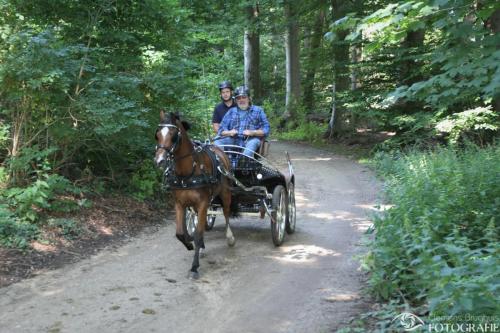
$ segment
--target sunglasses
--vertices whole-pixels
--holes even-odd
[[[247,96],[238,96],[237,95],[236,100],[244,99],[247,99],[249,97]]]

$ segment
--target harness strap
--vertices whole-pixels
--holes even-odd
[[[174,166],[175,166],[175,161],[191,156],[193,157],[193,165],[191,174],[187,176],[179,176],[175,174],[175,167],[174,167],[167,169],[164,175],[164,180],[171,188],[178,189],[185,189],[207,187],[216,184],[220,181],[222,174],[217,171],[221,163],[216,153],[211,148],[209,145],[204,145],[195,147],[194,151],[188,154],[172,159]],[[201,162],[200,153],[205,153],[210,159],[213,166],[211,174],[208,174],[205,165]],[[199,165],[200,171],[200,175],[195,175],[196,165]]]

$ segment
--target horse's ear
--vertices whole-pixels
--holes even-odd
[[[163,122],[165,118],[165,114],[164,110],[161,110],[160,113],[160,122]]]
[[[170,112],[170,116],[171,124],[176,124],[176,122],[178,118],[176,114],[172,112]]]
[[[184,121],[181,121],[182,124],[186,132],[187,131],[191,128],[191,126],[188,122],[183,120]]]

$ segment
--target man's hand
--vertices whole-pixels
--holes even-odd
[[[253,130],[249,130],[247,129],[243,131],[243,135],[246,136],[252,136],[254,135],[254,131]]]
[[[231,129],[233,130],[225,131],[225,133],[226,135],[232,137],[238,134],[238,131],[235,129]]]

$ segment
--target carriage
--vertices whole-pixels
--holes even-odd
[[[269,143],[266,141],[261,144],[261,149],[251,157],[244,155],[242,147],[238,146],[225,146],[224,150],[232,164],[232,173],[222,169],[220,171],[232,180],[231,184],[232,202],[235,206],[239,216],[259,217],[263,219],[267,216],[270,222],[272,240],[275,246],[279,246],[283,243],[285,232],[291,234],[295,232],[296,216],[295,193],[295,179],[293,167],[288,152],[286,156],[288,170],[284,173],[266,158]],[[206,230],[212,230],[218,215],[223,215],[220,199],[216,197],[211,203],[207,216]],[[185,232],[191,236],[194,232],[198,222],[197,215],[192,207],[186,208],[184,223]]]
[[[238,216],[250,215],[264,217],[269,215],[273,243],[277,246],[282,244],[286,232],[291,233],[295,232],[296,216],[294,185],[295,179],[290,157],[286,153],[288,171],[286,175],[266,159],[262,150],[251,157],[244,155],[241,146],[225,146],[225,151],[209,142],[203,144],[192,141],[187,133],[190,127],[188,122],[180,120],[178,114],[172,113],[168,116],[161,110],[159,124],[155,134],[156,145],[155,160],[156,165],[164,169],[164,182],[172,189],[176,214],[176,238],[189,250],[195,250],[192,266],[189,275],[193,278],[198,278],[200,250],[205,248],[203,232],[212,228],[217,215],[224,215],[226,227],[226,238],[229,246],[234,246],[235,238],[231,230],[229,218],[231,214]],[[261,148],[267,146],[262,143]]]

